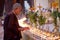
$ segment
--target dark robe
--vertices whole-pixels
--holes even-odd
[[[21,36],[21,31],[18,30],[18,28],[21,28],[18,23],[18,21],[16,15],[13,13],[10,14],[5,17],[4,24],[4,40],[20,40]]]

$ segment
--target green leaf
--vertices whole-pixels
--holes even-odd
[[[39,21],[38,21],[40,25],[41,25],[45,24],[46,18],[45,19],[42,15],[38,17]]]

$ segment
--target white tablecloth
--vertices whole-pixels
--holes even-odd
[[[31,30],[33,29],[29,30],[20,32],[22,33],[23,40],[54,40],[59,38],[59,36],[54,37],[53,38],[51,33],[49,36],[47,36],[48,34],[45,35],[43,31],[42,32],[38,32],[41,31],[37,29],[35,30],[36,29]]]

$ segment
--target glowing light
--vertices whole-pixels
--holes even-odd
[[[26,19],[25,17],[23,18],[19,20],[18,19],[19,26],[24,27],[29,27],[29,25],[24,22]]]

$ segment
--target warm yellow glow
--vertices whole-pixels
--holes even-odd
[[[58,5],[58,3],[57,2],[53,2],[52,5],[52,7],[56,8]]]
[[[38,6],[38,8],[42,8],[42,6]]]
[[[31,8],[29,9],[31,10],[35,10],[37,8],[33,7]]]
[[[19,20],[18,19],[19,26],[24,27],[29,27],[31,25],[29,25],[24,22],[26,19],[25,17],[23,18]]]

